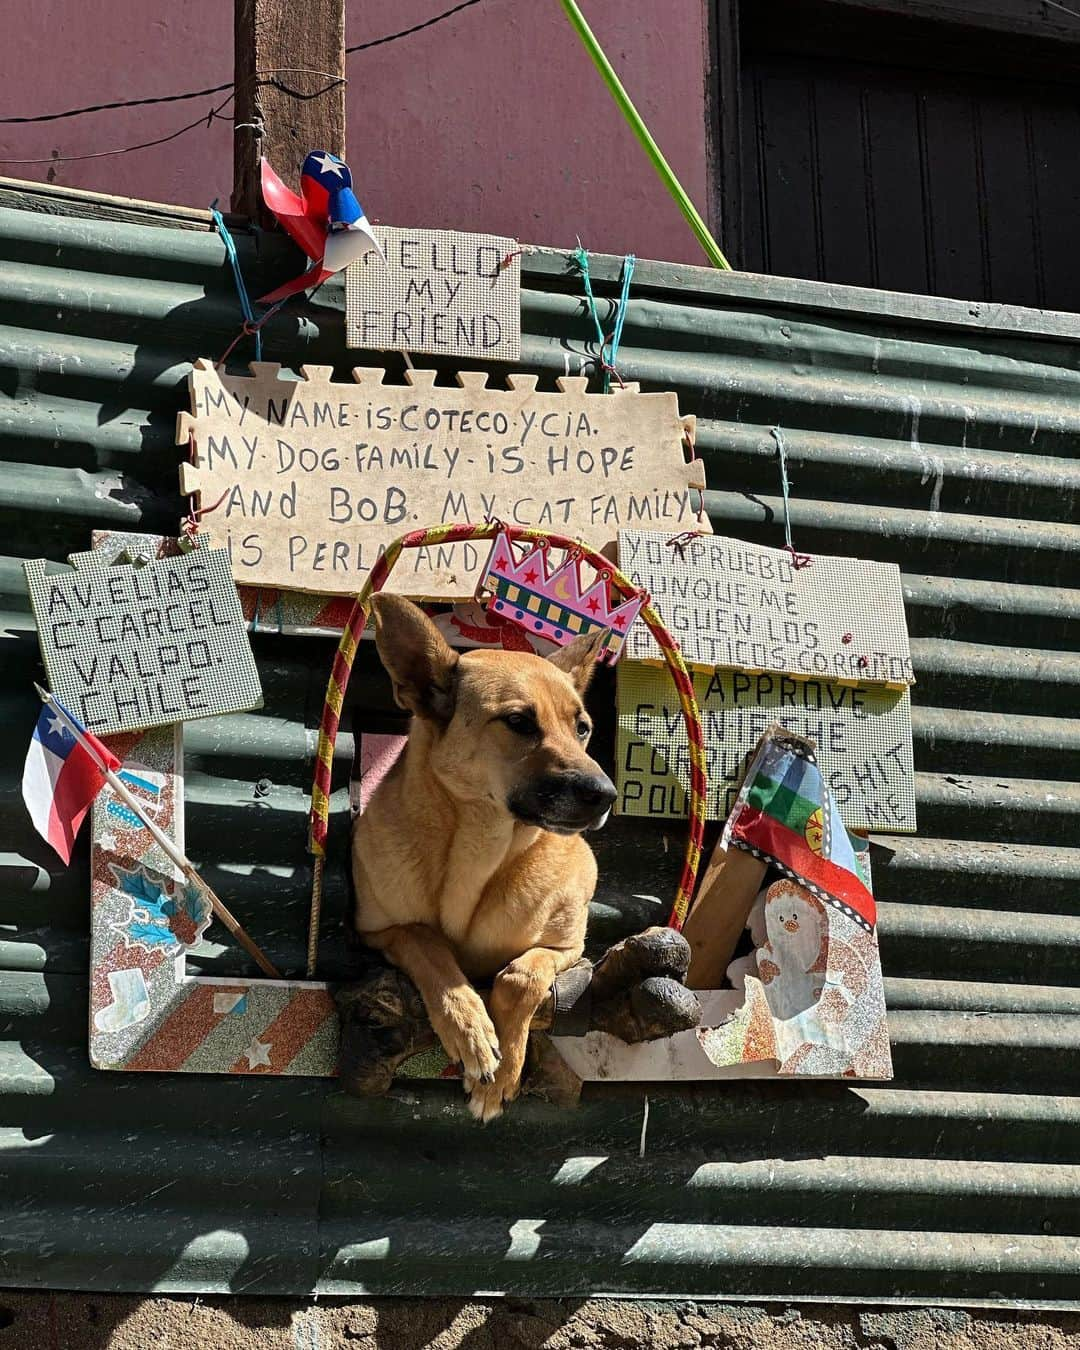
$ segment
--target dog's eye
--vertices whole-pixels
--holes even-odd
[[[502,719],[505,724],[518,735],[527,736],[536,735],[538,728],[535,720],[531,715],[521,712],[514,712],[505,715]]]
[[[576,732],[579,738],[583,740],[587,738],[591,730],[590,724],[585,719],[579,719],[576,725]]]

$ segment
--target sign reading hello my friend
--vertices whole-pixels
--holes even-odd
[[[814,555],[809,565],[797,569],[787,552],[720,536],[701,536],[672,544],[656,535],[635,528],[619,532],[619,565],[635,583],[645,587],[680,646],[687,664],[698,669],[723,668],[784,673],[797,679],[882,684],[903,690],[914,682],[898,566],[850,558]],[[627,639],[627,658],[660,663],[663,658],[648,628],[637,624]]]
[[[458,358],[518,361],[521,347],[520,246],[508,237],[450,231],[374,226],[374,232],[384,250],[384,259],[372,250],[346,270],[346,346],[374,350],[399,350]]]
[[[181,491],[198,494],[200,507],[214,509],[207,522],[229,549],[235,581],[244,585],[341,595],[358,592],[384,547],[408,531],[493,518],[580,538],[596,550],[613,549],[619,529],[629,524],[671,533],[697,526],[704,476],[701,462],[688,460],[683,445],[693,419],[682,419],[674,393],[641,393],[632,385],[613,394],[588,393],[585,378],[562,378],[557,392],[538,391],[536,375],[508,374],[506,388],[489,388],[483,372],[460,373],[457,387],[436,386],[434,371],[409,370],[406,385],[385,385],[383,369],[357,369],[351,383],[332,382],[330,368],[303,367],[303,379],[282,378],[280,365],[253,363],[251,376],[229,375],[200,359],[190,378],[193,413],[178,417],[178,442],[190,443],[194,463],[181,465]],[[488,547],[462,543],[407,550],[389,578],[388,589],[417,598],[466,599],[472,596]]]
[[[248,710],[262,705],[261,688],[226,550],[210,548],[204,535],[194,550],[137,565],[126,563],[104,564],[99,553],[72,554],[73,570],[47,574],[44,559],[25,562],[24,567],[44,661],[53,694],[90,730],[98,734],[140,730],[222,713]]]

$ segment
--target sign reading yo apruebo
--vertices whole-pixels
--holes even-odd
[[[699,669],[724,668],[785,673],[795,678],[883,684],[902,689],[914,682],[898,566],[850,558],[815,555],[808,566],[796,568],[786,552],[711,534],[669,544],[664,538],[639,530],[622,530],[619,537],[619,564],[635,583],[645,586],[681,648],[687,664]],[[647,628],[637,624],[628,637],[626,656],[631,659],[660,662],[663,658]]]
[[[43,559],[23,564],[45,665],[53,694],[91,731],[100,734],[137,730],[262,706],[261,688],[226,551],[203,543],[193,551],[139,565],[105,564],[93,551],[72,556],[73,571],[47,574]]]
[[[304,367],[302,380],[282,378],[279,365],[253,363],[251,376],[228,375],[200,359],[190,377],[193,413],[178,417],[178,441],[191,444],[194,463],[181,465],[181,491],[198,494],[216,536],[228,544],[235,580],[243,585],[341,595],[358,592],[385,545],[410,530],[497,518],[511,524],[538,526],[581,539],[595,549],[613,548],[620,528],[630,524],[671,533],[697,526],[704,476],[701,461],[687,461],[683,442],[691,419],[682,419],[674,393],[639,393],[634,385],[610,395],[588,392],[585,378],[560,379],[560,392],[538,392],[536,375],[508,374],[506,389],[489,388],[483,372],[461,373],[456,387],[435,386],[433,371],[409,370],[407,385],[384,385],[382,369],[355,369],[353,383],[332,382],[330,368]],[[390,576],[389,589],[418,598],[466,599],[471,597],[488,548],[463,543],[408,550]]]
[[[518,361],[521,347],[520,280],[520,246],[512,239],[493,235],[377,226],[373,229],[385,252],[385,262],[373,250],[346,270],[346,346],[374,350],[397,350],[453,357]]]
[[[716,670],[693,673],[706,747],[709,819],[725,820],[733,807],[749,753],[768,726],[775,722],[816,742],[818,762],[848,828],[902,833],[915,831],[914,774],[909,690],[796,678],[781,673]],[[666,671],[647,663],[622,661],[618,668],[617,789],[620,814],[658,818],[685,817],[689,782],[689,754],[683,718],[674,686]]]

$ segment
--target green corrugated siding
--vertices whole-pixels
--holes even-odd
[[[619,363],[626,377],[678,392],[683,410],[697,412],[713,526],[775,545],[781,539],[772,425],[783,425],[791,466],[795,539],[801,549],[894,560],[902,567],[916,670],[914,725],[920,835],[879,841],[876,876],[897,1080],[886,1086],[753,1082],[648,1091],[623,1087],[591,1088],[574,1114],[524,1101],[483,1134],[461,1110],[456,1086],[415,1082],[384,1101],[353,1102],[328,1082],[97,1074],[86,1056],[87,863],[59,872],[29,832],[17,778],[35,706],[29,682],[39,659],[19,560],[85,548],[92,526],[173,528],[179,512],[173,425],[190,357],[224,351],[239,317],[221,242],[179,214],[0,190],[0,563],[0,897],[0,1282],[58,1287],[351,1293],[519,1292],[943,1300],[1011,1299],[1080,1305],[1080,814],[1077,647],[1080,319],[655,264],[639,264]],[[254,640],[268,701],[264,712],[190,725],[186,800],[190,851],[261,943],[299,970],[307,888],[303,814],[330,644],[261,633]],[[664,913],[679,853],[678,836],[622,821],[604,835],[596,930],[607,935]],[[590,328],[564,255],[525,258],[523,365],[549,380],[588,361]],[[267,333],[268,359],[344,365],[342,292],[325,286],[316,304],[285,311]],[[239,255],[255,287],[288,274],[280,241],[242,236]],[[335,916],[345,901],[335,868],[324,953],[329,974],[348,969]],[[357,698],[385,708],[387,690],[368,653],[355,681]],[[221,974],[243,968],[232,948],[208,946],[199,964]],[[597,259],[598,288],[610,295],[618,261]],[[342,744],[339,811],[350,743]]]

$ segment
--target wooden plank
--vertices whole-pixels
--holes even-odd
[[[869,286],[874,283],[873,235],[868,206],[869,185],[867,171],[868,152],[864,114],[865,69],[857,66],[854,73],[840,68],[835,78],[815,81],[813,88],[816,139],[818,145],[817,168],[823,275],[846,284]]]
[[[708,53],[705,87],[706,110],[710,134],[706,139],[709,178],[710,224],[733,267],[742,266],[742,223],[743,211],[741,126],[743,114],[740,68],[739,0],[717,0],[703,5],[707,27]]]
[[[874,283],[890,290],[928,291],[930,285],[924,189],[916,119],[917,95],[905,83],[885,79],[868,87],[866,105],[869,185],[876,266]]]
[[[295,186],[302,161],[311,150],[322,149],[343,157],[345,153],[344,0],[309,0],[301,6],[284,0],[235,0],[234,75],[236,90],[232,210],[271,225],[273,220],[262,209],[259,168],[260,157],[265,157],[286,183]]]
[[[1037,92],[1029,85],[1017,85],[1001,91],[984,87],[977,114],[979,169],[985,200],[985,243],[989,276],[989,297],[996,301],[1013,302],[1044,298],[1034,176],[1028,133],[1027,110]]]
[[[935,87],[924,87],[918,95],[926,177],[932,290],[960,298],[988,298],[989,280],[984,262],[984,205],[977,173],[973,117],[974,94],[962,85],[959,93],[943,92]]]

